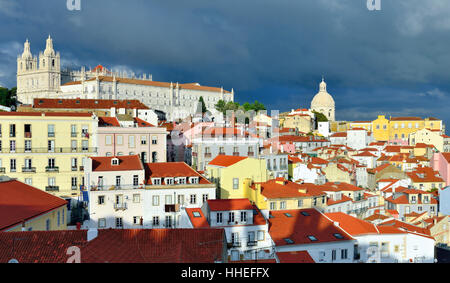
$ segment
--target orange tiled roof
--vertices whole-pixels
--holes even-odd
[[[300,184],[289,181],[282,178],[278,178],[262,183],[260,183],[261,187],[261,194],[265,197],[269,199],[289,198],[298,197],[326,196],[326,193],[323,192],[318,185],[310,184],[306,183]]]
[[[152,178],[180,177],[199,177],[199,184],[212,184],[210,182],[188,165],[183,162],[165,162],[161,163],[144,163],[145,170],[145,174],[146,184],[152,185]],[[164,185],[164,180],[162,180],[161,184]]]
[[[208,205],[211,211],[221,211],[242,210],[252,210],[253,206],[248,199],[244,198],[246,199],[213,199],[207,200]]]
[[[248,158],[249,157],[241,156],[237,156],[223,155],[219,155],[210,161],[208,165],[211,165],[224,167],[228,167],[237,163],[243,160]]]
[[[67,204],[67,201],[61,198],[54,196],[36,188],[15,180],[9,180],[11,181],[0,182],[0,231],[19,224],[24,221],[26,221],[44,214]]]
[[[308,252],[308,251],[304,250],[306,251],[299,251],[281,252],[277,252],[276,255],[278,258],[280,263],[315,263],[315,262]]]
[[[121,100],[99,99],[83,99],[79,98],[75,99],[60,99],[38,98],[33,99],[33,108],[48,108],[71,109],[109,109],[113,108],[138,109],[150,109],[150,108],[138,100]]]
[[[138,155],[133,155],[129,156],[105,157],[88,157],[92,159],[92,172],[99,171],[121,171],[140,170],[144,169],[140,159]],[[112,159],[116,157],[119,161],[119,165],[112,165]]]

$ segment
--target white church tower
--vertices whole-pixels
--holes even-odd
[[[61,78],[60,63],[60,54],[55,52],[53,48],[53,41],[50,36],[49,36],[46,42],[46,47],[44,51],[39,53],[39,65],[37,58],[31,54],[30,44],[27,38],[24,47],[24,53],[17,58],[17,100],[24,104],[32,104],[33,98],[42,97],[47,97],[60,91],[60,82]]]
[[[321,113],[325,115],[329,121],[335,121],[335,102],[333,98],[327,91],[327,86],[323,78],[322,77],[322,81],[319,86],[319,91],[314,97],[311,103],[311,110],[314,111]]]

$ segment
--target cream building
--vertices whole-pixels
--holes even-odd
[[[330,121],[335,121],[335,103],[333,98],[327,91],[326,86],[327,86],[323,79],[319,86],[319,92],[316,94],[311,103],[311,110],[314,111],[324,114],[328,119]]]
[[[32,104],[34,98],[73,98],[96,99],[137,99],[153,109],[165,112],[168,120],[182,119],[188,116],[193,116],[197,112],[199,100],[202,96],[208,110],[217,115],[215,106],[220,99],[226,102],[234,101],[234,90],[228,91],[218,87],[203,86],[198,83],[174,83],[153,81],[151,76],[143,76],[138,78],[133,75],[129,76],[125,73],[112,72],[99,65],[93,70],[87,71],[83,68],[79,71],[61,71],[60,60],[60,54],[53,49],[53,41],[50,36],[47,40],[45,52],[39,54],[39,65],[37,57],[33,57],[28,39],[24,45],[24,51],[17,59],[17,95],[18,101],[24,104]]]
[[[50,113],[28,112],[0,112],[0,175],[6,175],[54,195],[66,199],[77,199],[80,195],[80,186],[84,184],[84,166],[87,158],[96,155],[97,151],[97,128],[98,120],[96,116],[88,113],[60,113],[54,112]]]

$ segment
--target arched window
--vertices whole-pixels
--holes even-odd
[[[55,65],[55,61],[56,60],[52,59],[52,67],[56,66]]]
[[[45,59],[43,59],[42,63],[43,61],[43,67],[45,67]]]

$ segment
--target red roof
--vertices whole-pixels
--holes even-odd
[[[210,226],[208,222],[201,209],[202,208],[186,208],[186,212],[194,228],[209,228]]]
[[[92,117],[93,113],[83,113],[63,112],[0,112],[0,116],[33,116],[54,117]]]
[[[147,122],[139,118],[134,118],[134,120],[138,127],[156,127],[150,123]]]
[[[446,182],[439,175],[439,171],[434,171],[433,168],[429,167],[423,167],[419,166],[414,171],[406,173],[411,180],[416,183],[429,182]]]
[[[345,241],[353,240],[353,238],[340,228],[334,225],[330,219],[316,209],[303,209],[300,210],[271,211],[271,217],[269,217],[269,232],[274,243],[278,246],[319,243]],[[312,235],[314,238],[307,237]],[[339,234],[339,236],[334,234]]]
[[[148,109],[150,108],[138,100],[121,100],[99,99],[59,99],[37,98],[33,99],[33,108],[48,108],[71,109],[109,109],[113,108],[138,109]]]
[[[265,197],[269,199],[290,198],[302,197],[321,196],[326,196],[326,192],[325,194],[318,185],[306,183],[300,184],[286,180],[283,178],[276,178],[263,183],[259,183],[261,186],[261,194]]]
[[[355,157],[375,157],[377,156],[367,151],[365,151],[363,152],[352,156]]]
[[[81,263],[213,263],[217,260],[223,260],[224,254],[225,235],[223,229],[138,229],[134,230],[122,229],[112,229],[98,230],[98,236],[87,243],[87,231],[48,231],[16,232],[0,233],[0,262],[5,263],[14,258],[23,263],[66,263],[71,256],[66,254],[69,247],[73,246],[80,247]]]
[[[98,125],[101,127],[120,127],[120,124],[117,118],[115,117],[98,117]]]
[[[164,163],[148,163],[144,164],[145,170],[145,174],[146,184],[152,184],[152,178],[180,177],[199,177],[199,184],[212,184],[200,174],[184,162],[166,162]],[[165,185],[164,180],[162,180],[160,184]],[[186,183],[189,184],[189,180],[186,180]]]
[[[221,211],[240,210],[252,210],[253,206],[248,199],[216,199],[214,200],[207,200],[209,208],[212,211]]]
[[[41,190],[23,183],[16,180],[11,180],[9,181],[0,182],[0,231],[1,231],[48,212],[66,205],[67,201],[47,193]]]
[[[210,161],[208,165],[211,165],[224,167],[228,167],[237,163],[243,160],[249,158],[245,156],[237,156],[223,155],[219,155]]]
[[[347,137],[347,133],[345,132],[337,132],[339,133],[335,133],[330,136],[331,137]]]
[[[338,223],[339,227],[340,227],[353,236],[358,236],[370,234],[383,234],[387,233],[389,234],[396,233],[401,234],[406,233],[398,229],[380,229],[375,225],[371,223],[357,218],[341,212],[337,212],[333,213],[326,213],[325,215],[334,221]]]
[[[104,157],[90,157],[92,160],[92,172],[99,171],[122,171],[139,170],[143,170],[144,168],[138,155],[132,155],[128,156]],[[112,165],[112,159],[115,158],[119,160],[119,165]]]
[[[291,252],[277,252],[276,255],[279,259],[279,263],[315,263],[315,262],[308,252],[309,251],[293,251]]]

